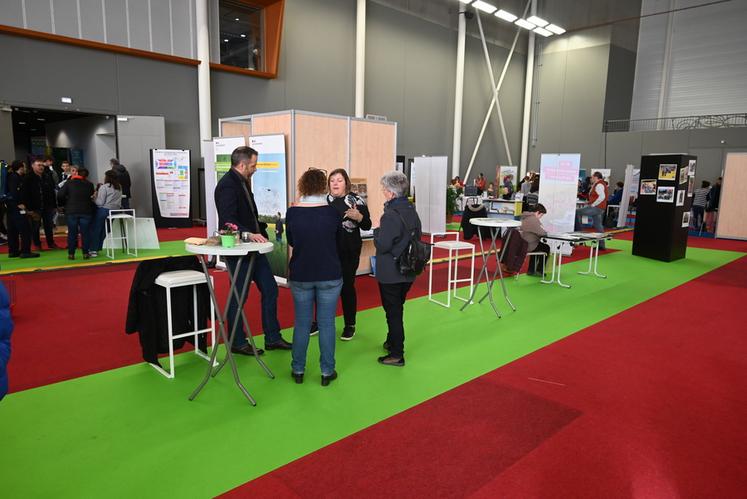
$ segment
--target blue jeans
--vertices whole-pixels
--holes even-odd
[[[602,221],[605,211],[597,207],[590,206],[586,206],[581,208],[576,209],[575,220],[575,226],[574,230],[578,231],[581,230],[582,224],[582,216],[589,216],[592,220],[592,225],[595,231],[600,232],[604,232],[604,229]],[[599,249],[605,249],[605,245],[603,241],[599,245]]]
[[[92,251],[98,252],[102,250],[103,244],[105,237],[105,223],[110,211],[108,208],[98,207],[97,208],[92,221],[89,234],[91,252]]]
[[[281,340],[280,327],[277,317],[277,308],[278,288],[267,257],[262,254],[257,254],[251,279],[257,286],[261,294],[262,325],[265,338],[265,344],[272,344]],[[248,270],[248,264],[249,256],[245,257],[225,257],[226,262],[232,275],[234,274],[239,261],[241,260],[241,267],[238,274],[235,278],[237,282],[237,293],[240,293]],[[229,336],[239,309],[235,298],[232,292],[230,299],[227,314]],[[238,349],[248,343],[242,320],[240,321],[232,346]],[[240,303],[242,308],[246,302],[249,289],[241,298]]]
[[[67,245],[69,254],[74,256],[77,246],[78,233],[80,233],[82,242],[82,250],[84,254],[89,253],[89,227],[91,220],[91,215],[75,215],[67,214],[66,217],[67,221],[68,233]]]
[[[337,303],[343,283],[342,279],[327,281],[315,281],[311,282],[289,281],[294,301],[295,321],[292,348],[292,361],[291,365],[293,373],[305,373],[306,359],[314,308],[316,303],[316,318],[319,330],[320,366],[322,375],[329,376],[335,371],[335,319]]]

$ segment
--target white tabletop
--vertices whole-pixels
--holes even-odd
[[[187,252],[195,254],[225,256],[243,256],[253,252],[257,252],[261,254],[271,253],[275,247],[271,241],[264,243],[240,243],[230,248],[222,246],[201,245],[185,244],[185,248]]]
[[[470,223],[477,226],[489,227],[502,228],[515,228],[521,226],[521,222],[516,220],[509,220],[493,218],[470,218]]]

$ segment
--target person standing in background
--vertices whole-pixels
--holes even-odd
[[[98,257],[98,252],[102,250],[105,237],[105,224],[111,210],[121,208],[122,192],[115,170],[108,170],[105,174],[104,184],[100,185],[96,193],[95,198],[96,209],[92,221],[90,229],[90,250],[89,255],[92,257]]]
[[[720,200],[720,193],[722,181],[722,177],[719,177],[709,192],[707,198],[707,202],[705,210],[705,215],[706,231],[713,234],[715,231],[716,220],[718,212]]]
[[[16,160],[9,167],[6,184],[7,186],[6,199],[8,226],[8,242],[9,250],[8,257],[13,258],[17,257],[24,258],[40,257],[39,253],[31,253],[31,229],[25,206],[22,200],[22,195],[23,179],[26,172],[26,164],[22,161]]]
[[[276,239],[277,243],[282,241],[282,236],[284,232],[284,227],[281,213],[279,211],[277,214],[277,220],[275,224],[275,231]]]
[[[587,206],[576,209],[575,226],[574,230],[579,231],[582,227],[582,216],[587,216],[591,218],[593,227],[598,233],[603,233],[604,229],[602,220],[608,203],[608,186],[600,172],[595,172],[591,178],[593,183],[589,192],[589,202]],[[605,250],[605,246],[604,241],[600,241],[599,246],[599,250]]]
[[[77,247],[78,234],[80,233],[82,251],[84,260],[90,258],[89,250],[90,244],[90,235],[89,231],[93,208],[92,198],[95,189],[92,183],[87,180],[88,170],[84,168],[80,168],[77,175],[71,178],[60,190],[57,196],[60,203],[65,209],[68,231],[67,243],[68,259],[74,260]]]
[[[710,189],[710,182],[706,181],[702,181],[701,187],[694,190],[692,206],[692,225],[697,230],[701,230],[704,220],[704,214]]]
[[[131,209],[131,178],[125,166],[121,164],[117,158],[111,158],[110,160],[111,170],[115,170],[121,189],[122,194],[121,209]]]

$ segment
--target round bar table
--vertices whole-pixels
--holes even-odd
[[[193,254],[197,255],[205,274],[209,293],[219,319],[219,330],[226,351],[226,355],[220,364],[214,369],[218,348],[214,346],[212,350],[209,364],[204,377],[199,385],[190,395],[189,400],[194,400],[210,379],[219,373],[222,368],[227,362],[230,366],[237,386],[252,405],[256,407],[256,402],[241,382],[231,350],[231,346],[240,320],[242,321],[256,360],[270,378],[274,378],[273,374],[258,355],[243,307],[239,306],[237,315],[231,327],[231,332],[229,336],[224,325],[227,318],[228,306],[232,296],[240,303],[240,297],[245,296],[248,291],[255,259],[257,254],[264,254],[272,252],[274,247],[272,242],[258,243],[239,243],[232,247],[185,244],[186,251]],[[210,279],[205,255],[224,257],[249,257],[239,259],[233,273],[227,264],[226,269],[229,276],[229,292],[225,308],[221,307]],[[249,266],[243,283],[236,282],[243,263]]]

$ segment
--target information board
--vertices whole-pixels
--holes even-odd
[[[557,233],[572,232],[574,228],[578,180],[581,154],[541,154],[539,202],[545,206],[547,213],[543,218],[542,223],[548,233]]]

